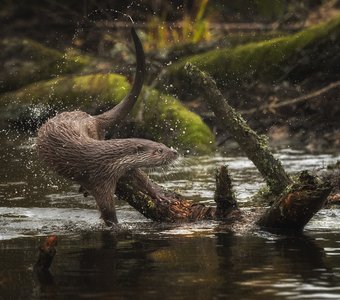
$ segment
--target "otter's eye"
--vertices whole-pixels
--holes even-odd
[[[157,152],[161,154],[163,153],[163,149],[159,148],[158,150],[157,148]]]

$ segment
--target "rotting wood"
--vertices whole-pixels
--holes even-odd
[[[218,187],[215,193],[215,199],[217,207],[208,206],[186,199],[177,193],[169,191],[160,186],[149,178],[144,172],[137,170],[131,172],[119,180],[116,191],[116,195],[121,199],[127,202],[146,217],[155,221],[166,222],[190,222],[204,220],[221,220],[230,222],[240,220],[242,215],[232,194],[230,178],[224,165],[216,172],[216,183]],[[227,175],[229,179],[225,180]]]
[[[240,213],[236,199],[233,191],[231,178],[229,174],[227,166],[221,166],[216,172],[215,178],[216,180],[216,187],[214,197],[216,204],[216,210],[215,217],[220,220],[224,220],[230,217],[231,213],[235,214]]]
[[[203,204],[198,203],[188,200],[176,193],[168,191],[151,180],[146,174],[139,170],[135,170],[123,177],[118,183],[116,191],[116,195],[121,199],[127,201],[129,204],[146,217],[155,221],[167,222],[186,221],[213,220],[215,216],[216,209],[212,207],[208,207]]]
[[[314,176],[310,175],[307,171],[303,171],[299,176],[298,180],[286,189],[286,191],[274,201],[273,205],[262,215],[257,223],[261,227],[269,231],[276,230],[286,230],[301,231],[304,227],[314,215],[317,212],[322,208],[326,200],[332,189],[331,183],[320,180]]]
[[[224,128],[229,131],[250,160],[254,163],[267,183],[272,192],[279,195],[291,182],[289,177],[283,168],[279,160],[275,159],[271,152],[269,151],[266,139],[265,138],[258,136],[247,124],[240,114],[239,114],[230,106],[217,87],[215,82],[210,76],[193,65],[189,63],[186,66],[187,74],[194,83],[196,87],[200,87],[203,95],[211,109],[219,120]]]
[[[192,65],[187,65],[187,70],[197,86],[203,87],[203,93],[217,117],[225,128],[231,132],[242,148],[257,167],[266,180],[268,185],[276,196],[271,207],[266,210],[258,220],[257,225],[268,231],[301,231],[317,211],[321,209],[332,189],[330,182],[326,180],[323,181],[305,171],[301,172],[297,180],[293,181],[285,172],[280,162],[275,159],[262,139],[252,130],[248,126],[239,114],[230,107],[217,88],[212,78]],[[185,199],[177,193],[168,191],[153,182],[142,172],[138,170],[131,172],[119,181],[116,192],[118,197],[125,200],[146,217],[156,221],[170,222],[181,221],[216,220],[233,223],[237,221],[245,221],[241,211],[238,206],[232,190],[231,180],[226,166],[222,166],[216,173],[216,185],[215,196],[216,208],[207,206]]]

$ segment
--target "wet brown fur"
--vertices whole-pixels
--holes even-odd
[[[37,147],[39,156],[48,166],[59,174],[81,184],[82,188],[93,195],[101,212],[101,216],[107,225],[117,222],[114,200],[114,194],[118,179],[128,171],[143,167],[154,167],[168,164],[177,158],[177,152],[160,143],[142,139],[121,139],[103,140],[106,132],[119,122],[123,120],[132,108],[137,99],[142,87],[145,73],[145,61],[143,48],[135,31],[132,27],[131,33],[135,44],[137,61],[136,75],[131,91],[116,107],[100,115],[93,116],[81,111],[64,112],[47,121],[38,131]]]

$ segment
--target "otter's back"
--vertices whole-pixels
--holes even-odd
[[[38,131],[37,148],[39,157],[48,165],[58,173],[72,179],[76,179],[78,173],[82,173],[86,160],[86,144],[93,142],[98,138],[96,119],[84,112],[78,111],[72,112],[64,112],[47,121],[46,123],[42,125]]]

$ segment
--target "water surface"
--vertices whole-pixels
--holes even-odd
[[[0,140],[0,299],[67,299],[72,297],[78,299],[287,299],[340,299],[340,210],[336,208],[321,210],[306,227],[303,235],[293,236],[276,235],[249,228],[231,232],[217,222],[200,222],[193,224],[159,224],[147,220],[124,202],[118,202],[118,217],[121,223],[120,230],[114,232],[106,228],[101,221],[93,199],[89,197],[85,198],[77,192],[78,186],[56,176],[48,171],[37,161],[34,146],[35,138],[13,133],[1,132]],[[252,209],[249,199],[264,183],[252,163],[239,154],[235,155],[183,159],[177,167],[160,172],[152,172],[150,176],[170,189],[175,190],[191,199],[213,206],[214,176],[215,167],[227,163],[234,180],[235,191],[242,207],[248,210]],[[321,169],[340,158],[335,155],[308,155],[299,151],[285,150],[277,153],[288,172],[296,172],[305,169],[314,170]],[[32,271],[39,243],[49,234],[55,234],[59,237],[58,252],[51,268],[51,275],[39,279]]]

